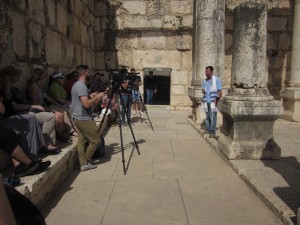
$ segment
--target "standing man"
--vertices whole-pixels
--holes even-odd
[[[153,71],[149,71],[149,76],[146,76],[145,80],[146,94],[146,103],[148,104],[152,104],[153,100],[153,94],[156,93],[157,93],[157,86],[156,81],[153,75]]]
[[[206,114],[206,128],[207,130],[203,133],[210,133],[209,138],[214,138],[215,136],[217,117],[217,105],[219,100],[222,96],[222,87],[220,79],[213,74],[214,68],[211,66],[207,66],[205,70],[206,75],[206,79],[202,81],[202,93],[204,94],[203,99],[203,103],[202,105],[204,110]]]
[[[96,166],[91,164],[91,159],[94,153],[98,147],[100,143],[100,138],[98,132],[98,128],[95,122],[92,117],[92,109],[93,105],[102,99],[105,93],[104,92],[98,93],[96,92],[89,95],[87,86],[86,81],[89,76],[89,70],[87,65],[79,65],[77,68],[77,72],[79,76],[79,80],[74,84],[71,91],[72,99],[72,103],[73,119],[78,131],[78,136],[77,149],[79,157],[80,165],[81,166],[80,170],[83,171],[96,168]],[[85,148],[85,144],[88,144],[86,150]]]

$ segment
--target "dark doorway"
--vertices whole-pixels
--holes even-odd
[[[170,89],[171,79],[170,81],[171,75],[171,69],[169,68],[144,68],[144,99],[146,103],[147,95],[145,85],[145,77],[149,75],[149,71],[153,71],[154,77],[157,84],[157,93],[153,95],[153,100],[152,104],[155,105],[170,105]]]

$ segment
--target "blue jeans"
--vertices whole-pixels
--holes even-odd
[[[214,112],[211,111],[211,107],[209,103],[208,105],[208,112],[206,112],[206,128],[211,134],[215,134],[216,129],[217,117],[217,113],[216,111]]]
[[[121,94],[121,98],[123,99],[123,102],[125,106],[127,112],[127,116],[129,121],[127,121],[128,123],[130,121],[131,113],[131,96],[125,94]],[[122,107],[121,112],[122,119],[122,123],[125,123],[126,122],[125,116],[125,110],[122,104],[121,103]]]
[[[152,104],[153,98],[154,90],[148,89],[146,89],[146,103],[148,104]]]

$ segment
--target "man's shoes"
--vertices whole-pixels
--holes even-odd
[[[125,127],[129,125],[125,122],[121,124],[123,125],[121,126]]]
[[[210,132],[206,130],[202,133],[205,134],[210,134]]]
[[[39,166],[37,170],[35,171],[38,172],[42,172],[48,168],[51,164],[51,161],[39,161],[38,164],[39,162]]]
[[[210,133],[209,138],[215,138],[216,137],[215,134],[211,134]]]
[[[97,166],[95,165],[93,165],[89,163],[88,164],[81,166],[80,170],[83,171],[84,171],[97,168]]]
[[[21,164],[20,163],[17,167],[16,165],[15,172],[15,176],[18,178],[26,176],[31,174],[37,171],[39,167],[40,163],[36,161],[32,161],[29,165]]]

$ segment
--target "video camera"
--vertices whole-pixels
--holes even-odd
[[[128,72],[127,68],[129,67],[121,65],[119,70],[113,69],[108,70],[110,78],[112,81],[112,85],[113,87],[118,86],[127,81],[129,82],[129,87],[131,87],[137,80],[141,80],[140,76],[138,76],[136,75],[141,73],[132,73]]]

